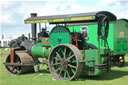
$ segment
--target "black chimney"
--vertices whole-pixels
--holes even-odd
[[[36,43],[36,23],[32,24],[31,23],[32,35],[32,40],[33,44]],[[31,13],[31,17],[37,17],[37,13]]]

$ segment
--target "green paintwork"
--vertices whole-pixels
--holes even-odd
[[[88,69],[92,67],[95,67],[97,65],[104,64],[104,62],[106,62],[109,58],[110,57],[105,57],[101,56],[104,54],[99,54],[98,56],[98,51],[100,50],[97,49],[95,50],[82,50],[81,53],[84,57],[85,62],[86,61],[84,65],[86,66],[84,66],[85,74],[86,75],[94,75],[92,76],[96,75],[99,75],[105,72],[106,72],[107,67],[106,69],[104,66],[104,69],[94,68],[94,72],[89,72],[89,70]],[[101,52],[105,51],[103,50],[105,49],[100,49]],[[94,62],[90,60],[94,59],[95,61]],[[108,51],[107,54],[109,53]]]
[[[107,40],[108,42],[111,53],[112,51],[114,52],[113,55],[117,55],[124,54],[128,53],[128,21],[124,20],[118,20],[114,22],[111,22],[109,25],[109,32]],[[80,32],[80,28],[83,26],[87,26],[88,28],[88,34],[89,40],[88,38],[87,43],[90,43],[96,46],[97,48],[98,46],[97,31],[98,26],[96,22],[95,24],[82,25],[76,26],[70,26],[68,27],[70,31],[71,32],[75,31],[76,32]],[[101,40],[100,38],[100,48],[104,48],[104,40]],[[121,37],[120,36],[120,32],[124,32],[124,37]],[[123,34],[121,35],[123,36]]]
[[[98,28],[97,24],[91,24],[89,25],[74,26],[69,26],[70,33],[71,32],[75,31],[76,32],[80,32],[80,28],[83,26],[88,26],[88,33],[89,39],[85,41],[87,41],[87,43],[90,43],[96,46],[97,47],[98,47],[98,43],[97,34],[97,28]],[[113,33],[113,30],[110,30],[109,32],[109,36],[107,40],[108,40],[109,46],[111,49],[114,49],[113,45],[114,41],[113,40],[113,36],[110,34]],[[101,44],[100,42],[100,47],[103,48],[104,48],[104,40],[100,40]],[[108,25],[111,27],[109,28],[113,28],[113,24]]]
[[[124,20],[119,20],[115,22],[114,25],[114,48],[115,46],[114,50],[114,54],[124,54],[128,53],[128,21]]]
[[[45,44],[43,43],[47,42],[51,43],[49,41],[49,38],[43,38],[42,41],[42,46],[45,47],[50,47],[50,44]]]
[[[68,44],[72,41],[70,41],[71,37],[70,39],[70,33],[68,29],[66,27],[62,26],[56,26],[58,27],[54,27],[51,32],[50,35],[50,36],[49,40],[52,48],[59,44]]]
[[[48,58],[51,48],[42,47],[42,44],[40,43],[35,44],[32,48],[32,55],[38,57],[44,57]]]
[[[110,51],[111,50],[107,48],[105,49],[101,48],[100,50],[100,54],[103,55],[108,54]]]

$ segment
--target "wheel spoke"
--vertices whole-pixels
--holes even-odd
[[[61,47],[58,51],[59,53],[60,51],[63,55],[64,57],[64,53]]]
[[[72,52],[70,50],[68,57],[70,57]]]
[[[18,71],[17,69],[17,73],[20,73],[19,69]]]
[[[17,69],[16,68],[14,65],[12,68],[11,66],[11,71],[15,73]]]
[[[76,69],[76,66],[74,66],[70,64],[67,65],[69,66]]]
[[[74,55],[70,56],[67,60],[69,60],[76,55],[72,54]]]
[[[56,52],[57,56],[61,59],[62,59],[58,53],[59,52]]]
[[[59,73],[59,77],[61,73],[62,73],[63,69],[61,68]]]
[[[75,73],[74,69],[71,69],[71,70],[73,73],[74,75]]]
[[[55,70],[58,71],[63,67],[60,67]]]
[[[64,72],[64,80],[66,77],[66,72]]]
[[[64,53],[64,59],[66,56],[66,48],[65,46]]]
[[[69,79],[70,77],[68,70],[67,72],[66,70],[68,77]]]
[[[11,71],[14,73],[18,71],[15,69]]]
[[[60,59],[56,57],[52,58],[59,61],[60,61]]]
[[[19,68],[20,67],[16,67],[16,72],[19,73],[20,73]]]
[[[61,63],[55,63],[52,65],[59,65]]]
[[[15,68],[15,66],[11,66],[10,70],[12,70],[12,72]]]
[[[64,57],[64,52],[61,48],[61,51]]]
[[[75,63],[76,63],[76,60],[74,60],[70,62]]]

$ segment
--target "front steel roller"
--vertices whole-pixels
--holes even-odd
[[[81,55],[81,51],[80,53],[79,49],[74,46],[70,44],[61,44],[59,45],[58,45],[52,49],[51,53],[50,53],[48,61],[49,69],[53,77],[58,80],[72,80],[78,78],[81,74],[83,70],[83,65],[84,65],[83,61],[83,57]]]
[[[18,53],[14,54],[14,63],[13,64],[15,65],[10,65],[10,55],[8,56],[5,63],[6,63],[5,66],[8,72],[12,74],[17,75],[30,72],[33,72],[34,70],[33,66],[19,66],[21,65],[30,64],[34,64],[34,62],[31,56],[27,53],[20,52],[22,53]]]

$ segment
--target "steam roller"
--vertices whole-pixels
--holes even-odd
[[[64,80],[68,81],[70,80],[74,80],[80,77],[81,76],[98,76],[110,71],[111,69],[112,51],[109,46],[108,39],[109,33],[112,34],[109,31],[111,26],[110,23],[118,21],[115,15],[107,11],[101,11],[99,12],[84,13],[76,14],[63,15],[43,16],[37,16],[37,14],[32,12],[31,17],[30,17],[23,21],[27,24],[31,24],[32,36],[31,38],[26,37],[23,35],[14,40],[10,42],[10,53],[5,62],[4,63],[6,68],[9,73],[16,75],[36,71],[34,72],[38,72],[40,64],[44,64],[48,66],[47,67],[53,78],[57,80]],[[122,43],[127,43],[128,39],[124,32],[123,33],[122,31],[116,34],[120,36],[116,39],[122,42],[116,42],[119,43],[118,47],[122,47]],[[49,33],[47,30],[46,22],[50,24],[48,25],[53,25],[56,27],[53,27]],[[127,52],[127,48],[128,44],[124,44],[123,49],[126,54]],[[41,23],[45,23],[45,27],[41,27]],[[118,62],[114,64],[121,65]],[[77,25],[81,26],[79,29]],[[37,30],[37,27],[39,27],[39,30]],[[124,38],[120,40],[120,37]],[[39,33],[35,32],[39,31]],[[117,60],[120,61],[120,59]],[[121,53],[120,56],[122,55]],[[115,60],[114,58],[113,61]]]

